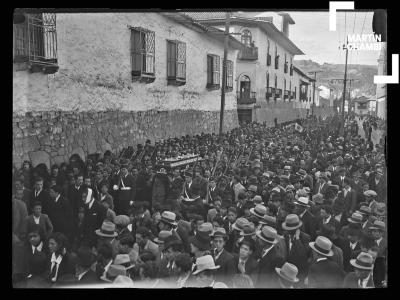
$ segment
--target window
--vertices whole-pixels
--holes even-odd
[[[243,30],[241,37],[241,42],[244,44],[249,47],[251,46],[252,39],[251,32],[249,30],[245,29],[246,30]]]
[[[175,85],[184,85],[186,82],[186,44],[179,41],[175,41],[167,40],[167,74],[168,84]]]
[[[226,90],[231,91],[233,90],[233,61],[229,60],[226,61],[227,65],[227,71],[226,76],[227,74],[226,83]]]
[[[155,79],[155,32],[143,28],[137,27],[131,27],[131,49],[132,71],[132,80],[138,80],[148,82],[153,82]]]
[[[266,86],[268,90],[269,87],[269,74],[267,71],[266,76]]]
[[[277,52],[277,46],[275,46],[275,69],[278,69],[279,67],[279,56]]]
[[[295,85],[294,97],[296,100],[297,96],[297,88]]]
[[[13,36],[13,61],[16,63],[29,63],[29,66],[25,64],[25,68],[29,68],[32,72],[38,72],[42,71],[47,74],[53,74],[58,70],[57,57],[56,19],[56,15],[54,13],[32,14],[28,14],[14,13]]]
[[[216,55],[207,55],[207,88],[212,89],[219,89],[220,87],[220,57]]]
[[[271,61],[270,48],[270,42],[271,41],[267,40],[267,66],[270,66],[271,65]]]

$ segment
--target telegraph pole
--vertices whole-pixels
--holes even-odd
[[[224,50],[223,67],[222,81],[221,94],[221,102],[220,119],[220,123],[219,134],[222,135],[223,131],[224,110],[225,104],[225,90],[227,74],[227,56],[229,37],[230,14],[229,12],[228,12],[226,13],[225,30]]]
[[[344,115],[345,99],[346,90],[347,74],[347,69],[348,51],[348,40],[346,43],[346,52],[345,65],[344,82],[343,95],[342,112],[342,126],[341,128],[342,132],[342,136],[344,133],[345,119]]]
[[[310,71],[309,74],[313,74],[312,73],[314,74],[313,89],[313,96],[312,111],[312,117],[314,117],[314,113],[315,99],[315,87],[316,77],[316,73],[321,72],[319,71]]]

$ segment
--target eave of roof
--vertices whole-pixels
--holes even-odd
[[[189,16],[183,13],[179,13],[173,12],[174,13],[166,12],[159,13],[160,14],[174,21],[195,31],[200,33],[204,33],[221,42],[224,43],[224,31],[202,24],[198,22]],[[229,47],[240,50],[244,49],[246,46],[233,37],[234,36],[229,35],[229,39],[228,43]]]
[[[304,53],[284,34],[275,27],[273,23],[266,21],[259,20],[233,16],[229,19],[231,24],[241,24],[252,25],[261,29],[274,39],[283,47],[291,53],[295,55],[304,55]],[[203,19],[205,20],[198,19],[197,21],[201,23],[213,26],[218,25],[224,25],[226,20],[222,18],[220,19]]]
[[[289,24],[295,24],[295,22],[292,18],[289,13],[284,12],[280,13],[277,14],[282,16],[289,21]]]
[[[305,74],[303,71],[294,65],[293,66],[294,71],[298,73],[304,77],[305,77],[311,82],[315,81],[314,80],[314,79]]]

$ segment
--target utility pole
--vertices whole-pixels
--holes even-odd
[[[230,16],[230,12],[226,12],[225,31],[224,49],[223,68],[222,80],[221,95],[221,102],[220,119],[220,123],[219,134],[222,135],[223,131],[224,112],[225,102],[225,90],[227,74],[227,56],[229,37]]]
[[[313,96],[312,111],[312,117],[314,117],[314,113],[315,99],[315,87],[316,77],[316,73],[321,72],[319,71],[310,71],[309,74],[313,74],[312,73],[314,74],[313,89]]]
[[[348,40],[346,43],[346,52],[345,65],[344,82],[343,95],[342,112],[342,118],[341,135],[345,134],[344,133],[345,119],[344,115],[345,99],[346,90],[347,74],[347,69],[348,51]]]

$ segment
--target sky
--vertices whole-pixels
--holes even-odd
[[[373,11],[369,12],[359,12],[355,11],[349,12],[337,12],[337,31],[329,31],[329,12],[321,12],[317,11],[313,12],[293,11],[288,12],[295,22],[295,24],[289,26],[289,38],[307,55],[296,55],[294,60],[310,59],[321,64],[325,63],[341,64],[345,64],[345,49],[338,50],[339,40],[343,45],[345,38],[345,32],[348,34],[372,34],[372,25]],[[377,60],[380,54],[380,51],[364,51],[357,50],[348,52],[348,64],[354,64],[377,65]],[[261,12],[258,16],[264,16]]]

